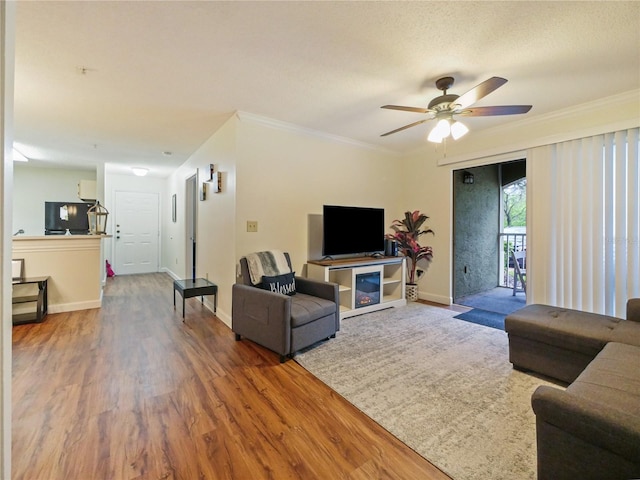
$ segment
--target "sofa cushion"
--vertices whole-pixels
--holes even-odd
[[[296,294],[295,272],[294,272],[273,276],[268,276],[266,275],[262,277],[262,282],[257,285],[266,290],[291,296]]]
[[[301,293],[297,293],[292,299],[291,309],[292,327],[298,327],[323,317],[336,313],[336,303],[322,298]]]
[[[567,389],[569,393],[586,398],[601,405],[603,409],[614,409],[632,415],[640,417],[640,363],[640,348],[630,345],[612,342],[607,344],[588,366]]]
[[[628,320],[621,320],[614,328],[611,333],[609,339],[610,341],[615,342],[638,346],[640,346],[640,322]]]
[[[598,353],[610,339],[612,331],[621,320],[614,317],[545,305],[533,304],[511,313],[505,320],[505,330],[511,335],[517,335],[544,343],[587,354],[594,355]]]

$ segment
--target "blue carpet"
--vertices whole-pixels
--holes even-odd
[[[471,310],[455,316],[454,318],[486,326],[504,331],[505,315],[503,314],[475,308]]]

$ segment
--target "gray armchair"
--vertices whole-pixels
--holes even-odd
[[[232,329],[238,342],[244,337],[279,354],[281,363],[298,351],[324,339],[334,338],[340,326],[339,311],[338,284],[317,281],[295,276],[295,295],[288,295],[263,289],[258,285],[252,285],[247,259],[243,256],[240,260],[241,275],[232,288]],[[289,255],[284,253],[291,272],[291,263]]]

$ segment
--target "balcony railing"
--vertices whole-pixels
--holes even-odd
[[[526,250],[526,233],[502,233],[498,235],[500,258],[500,270],[501,274],[499,276],[500,286],[513,288],[514,274],[515,276],[513,261],[510,255],[510,251],[521,251]],[[519,265],[523,268],[526,268],[526,265]]]

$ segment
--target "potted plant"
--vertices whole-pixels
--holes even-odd
[[[392,234],[387,234],[386,238],[396,242],[399,251],[409,259],[410,263],[408,267],[407,299],[416,301],[418,292],[416,280],[417,263],[423,259],[430,261],[433,257],[433,251],[431,246],[421,246],[418,241],[420,236],[428,233],[435,234],[430,228],[422,226],[429,217],[417,210],[412,212],[410,211],[405,212],[405,217],[401,220],[394,220],[390,228],[395,232]]]

